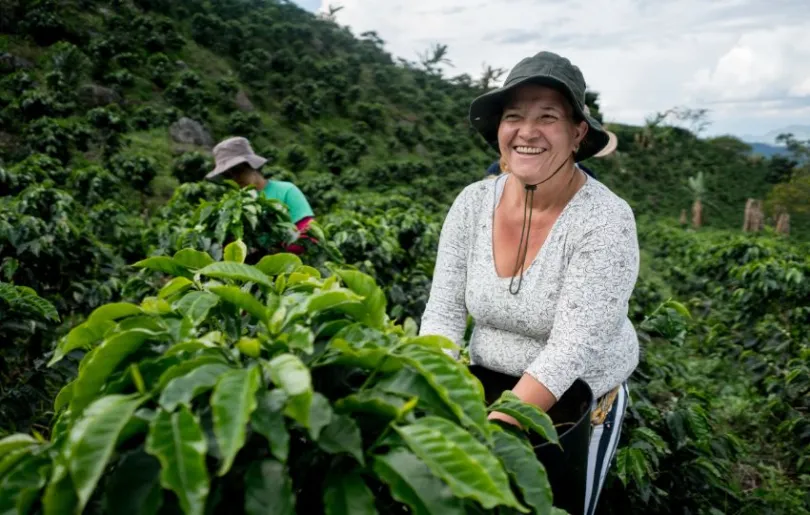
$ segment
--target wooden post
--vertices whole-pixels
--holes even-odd
[[[755,232],[759,232],[763,229],[765,216],[762,207],[762,200],[755,200],[753,205],[752,222],[752,230]]]
[[[790,229],[790,216],[787,212],[783,211],[778,215],[776,225],[776,232],[779,234],[789,235]]]
[[[702,226],[703,217],[702,216],[702,203],[699,199],[694,202],[692,209],[692,223],[693,227],[698,228]]]
[[[750,232],[752,224],[752,205],[755,199],[750,198],[747,199],[744,211],[744,220],[742,230],[744,232]]]
[[[762,201],[757,199],[749,198],[746,203],[744,217],[743,232],[758,232],[762,230],[764,223],[764,214],[762,210]]]

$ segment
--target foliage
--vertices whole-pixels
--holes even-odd
[[[656,262],[660,280],[671,286],[675,293],[688,301],[692,313],[679,303],[657,310],[639,324],[646,352],[630,386],[635,392],[605,505],[611,507],[611,513],[624,513],[641,506],[658,513],[695,512],[706,506],[724,506],[727,511],[742,513],[808,513],[810,502],[805,496],[810,480],[810,429],[806,417],[810,378],[807,372],[810,284],[806,281],[810,270],[806,246],[791,246],[771,236],[733,235],[709,232],[700,236],[661,223],[645,226],[641,241]]]
[[[0,496],[9,507],[50,513],[95,512],[115,506],[137,507],[140,513],[309,513],[388,513],[406,508],[423,513],[457,513],[499,507],[538,512],[550,510],[550,489],[543,468],[531,451],[527,435],[489,423],[482,388],[467,368],[444,353],[455,344],[439,337],[420,337],[387,319],[384,295],[371,277],[347,268],[333,267],[327,278],[289,253],[264,256],[255,267],[243,263],[247,247],[239,239],[226,247],[223,262],[189,248],[172,256],[148,258],[134,265],[175,276],[154,295],[135,303],[111,303],[97,309],[59,343],[52,364],[71,351],[85,350],[77,378],[64,387],[54,403],[57,416],[50,442],[17,433],[0,440],[0,451],[7,466]],[[544,423],[542,436],[558,441],[549,417],[535,407],[517,401],[514,408]]]
[[[351,410],[378,408],[394,419],[405,402],[391,406],[363,396],[338,406],[336,396],[370,377],[367,367],[353,375],[327,374],[341,363],[312,367],[339,328],[309,325],[308,314],[268,303],[274,294],[289,299],[311,299],[334,274],[327,261],[350,267],[373,277],[384,297],[389,320],[382,336],[363,325],[362,336],[354,342],[396,345],[408,341],[425,307],[442,219],[460,189],[480,178],[497,157],[465,122],[469,100],[488,90],[506,71],[485,66],[482,78],[445,76],[451,49],[439,42],[424,55],[424,64],[391,57],[374,31],[356,35],[328,18],[319,19],[288,1],[0,1],[0,38],[8,70],[0,79],[0,431],[33,434],[0,444],[0,488],[21,488],[13,508],[41,507],[37,492],[71,493],[65,484],[80,481],[88,512],[110,510],[106,500],[139,498],[132,511],[181,510],[182,500],[160,486],[178,478],[161,479],[160,439],[148,440],[149,429],[193,420],[202,425],[206,452],[188,446],[193,460],[205,455],[207,503],[225,508],[230,491],[240,499],[237,510],[253,511],[266,495],[297,489],[303,480],[328,481],[328,491],[296,491],[297,506],[318,508],[325,498],[331,510],[351,510],[350,501],[374,497],[381,512],[403,502],[437,503],[443,512],[458,512],[453,489],[426,472],[422,456],[408,445],[409,432],[391,431],[383,438],[366,413]],[[618,152],[586,163],[606,185],[631,204],[640,222],[644,266],[630,306],[643,348],[638,371],[630,378],[632,401],[599,509],[607,513],[809,513],[807,142],[782,138],[792,154],[768,159],[753,156],[748,145],[730,136],[703,138],[707,112],[675,109],[651,117],[643,127],[607,126],[619,135]],[[288,347],[314,340],[311,355],[300,349],[291,350],[307,363],[314,399],[329,398],[328,410],[320,400],[314,408],[332,412],[336,420],[355,419],[362,436],[361,459],[339,451],[344,435],[326,425],[317,438],[290,416],[257,421],[276,425],[280,418],[291,435],[288,455],[298,459],[294,468],[278,458],[279,442],[254,434],[253,416],[245,428],[244,447],[223,477],[222,428],[215,430],[210,391],[157,420],[159,397],[143,398],[138,385],[159,387],[161,368],[171,366],[163,342],[228,322],[222,340],[197,338],[201,345],[214,344],[225,365],[251,375],[250,362],[268,379],[264,364]],[[95,428],[86,412],[53,420],[53,401],[61,386],[79,376],[78,361],[96,362],[86,348],[75,349],[49,369],[56,343],[84,324],[92,325],[106,305],[132,305],[146,313],[109,322],[120,329],[140,316],[171,327],[158,330],[100,383],[99,417],[142,402],[113,442],[107,460],[97,460],[104,477],[95,485],[70,459],[93,461],[95,454],[82,455],[88,432],[71,445],[67,436]],[[184,115],[202,123],[215,141],[234,134],[249,135],[255,149],[269,159],[263,173],[269,178],[295,182],[315,207],[314,239],[300,239],[283,204],[202,179],[213,166],[209,147],[174,142],[167,128]],[[239,256],[259,267],[263,255],[303,246],[300,275],[286,272],[278,286],[245,285],[244,291],[229,280],[186,273],[192,291],[218,303],[187,326],[177,320],[206,302],[174,306],[174,297],[152,299],[163,287],[186,287],[150,270],[127,265],[142,260],[179,270],[168,262],[205,253],[218,262]],[[260,304],[266,315],[299,313],[302,321],[286,341],[259,340],[260,358],[249,356],[255,349],[256,317],[237,311],[211,288],[236,288]],[[737,235],[747,198],[766,199],[791,213],[791,236]],[[647,221],[675,216],[694,201],[690,178],[703,178],[704,228],[699,232]],[[420,399],[409,413],[453,421],[456,414],[431,412]],[[598,92],[588,91],[586,100],[593,115],[601,117]],[[236,92],[247,94],[254,109],[237,112]],[[38,297],[58,310],[59,320],[39,312]],[[366,346],[346,360],[376,359]],[[259,492],[249,506],[241,503],[246,490]],[[496,446],[510,439],[493,427]],[[404,414],[397,427],[418,427]],[[373,446],[372,438],[406,450]],[[527,491],[510,490],[529,506]],[[353,285],[336,278],[327,289]],[[359,310],[332,317],[364,316]],[[373,389],[384,373],[369,379]]]

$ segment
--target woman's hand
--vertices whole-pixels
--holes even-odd
[[[522,429],[522,428],[518,421],[512,417],[508,415],[495,411],[489,414],[488,420],[497,420],[502,421],[515,426]]]

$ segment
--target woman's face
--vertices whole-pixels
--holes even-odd
[[[254,175],[255,171],[246,163],[242,163],[229,169],[225,174],[226,178],[234,181],[242,188],[254,184]]]
[[[519,86],[505,106],[498,131],[498,142],[501,156],[506,159],[509,172],[513,174],[525,184],[535,184],[541,182],[555,172],[576,149],[584,137],[588,128],[586,122],[575,123],[572,118],[572,111],[570,105],[562,94],[551,88],[533,84]]]

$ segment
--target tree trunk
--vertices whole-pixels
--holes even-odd
[[[679,222],[681,226],[686,226],[688,222],[686,209],[682,209],[680,215]]]

